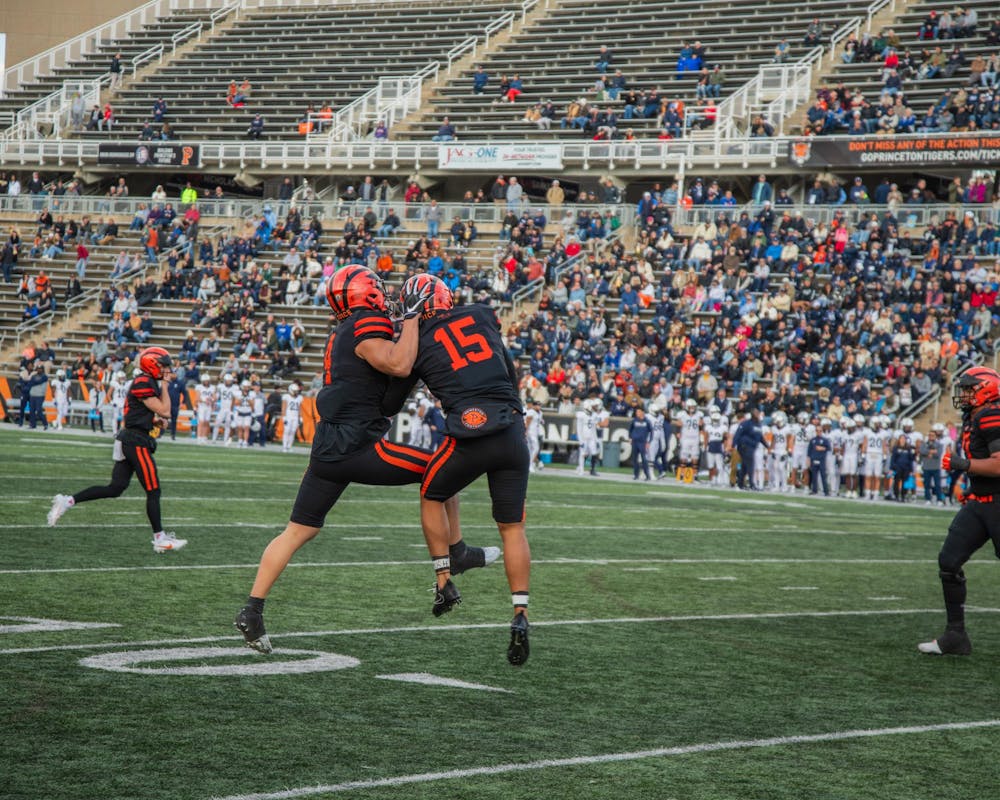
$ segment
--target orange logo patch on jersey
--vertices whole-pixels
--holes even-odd
[[[467,409],[462,415],[461,420],[462,424],[466,427],[473,430],[481,428],[488,420],[486,413],[480,409],[475,407]]]

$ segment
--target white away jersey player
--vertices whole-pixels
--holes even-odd
[[[282,420],[283,427],[282,434],[282,443],[283,451],[287,452],[292,449],[300,423],[303,397],[299,394],[284,393],[282,400],[284,409]]]
[[[792,469],[799,471],[807,470],[809,468],[808,459],[808,447],[809,443],[816,434],[815,426],[808,424],[793,423],[789,426],[793,437],[793,445],[791,465]]]
[[[864,437],[864,430],[855,430],[848,432],[844,432],[843,438],[841,462],[841,474],[846,476],[858,474],[859,454]]]
[[[699,411],[689,412],[683,410],[678,414],[680,451],[679,456],[680,461],[697,464],[700,456],[700,444],[702,417]]]
[[[598,430],[602,421],[607,418],[607,411],[592,412],[588,411],[576,411],[576,430],[581,452],[586,455],[599,455],[600,449]]]
[[[882,478],[884,461],[884,445],[888,432],[872,430],[869,426],[862,430],[865,452],[865,462],[864,475]]]
[[[529,407],[526,411],[524,416],[525,428],[525,433],[529,454],[530,461],[529,462],[531,471],[535,469],[538,462],[539,453],[544,421],[541,411]]]

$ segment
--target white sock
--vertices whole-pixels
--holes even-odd
[[[154,538],[156,539],[160,539],[164,537],[165,535],[164,531],[154,532]]]

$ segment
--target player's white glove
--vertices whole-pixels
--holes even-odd
[[[430,280],[417,281],[418,276],[413,276],[405,282],[400,292],[400,310],[404,320],[420,315],[424,310],[426,303],[433,293],[433,284]]]

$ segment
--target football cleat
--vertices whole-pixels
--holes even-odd
[[[72,496],[69,495],[57,494],[53,499],[51,508],[47,516],[47,522],[49,527],[55,526],[57,522],[72,506]]]
[[[499,547],[473,547],[466,547],[464,554],[459,558],[452,557],[450,571],[452,576],[457,576],[470,569],[486,567],[495,562],[502,553]]]
[[[971,641],[965,631],[946,630],[940,637],[931,641],[919,643],[918,650],[922,653],[932,655],[970,655],[972,651]]]
[[[262,614],[249,607],[244,607],[237,615],[234,621],[234,626],[243,634],[246,645],[252,649],[265,654],[271,653],[273,648],[264,627]]]
[[[509,663],[514,666],[522,666],[529,658],[529,643],[528,638],[529,624],[525,614],[519,612],[515,615],[511,624],[511,637],[507,652],[507,658]]]
[[[434,603],[432,609],[434,616],[439,617],[448,612],[455,606],[461,603],[461,594],[450,579],[442,587],[434,586],[435,596]]]
[[[161,535],[156,535],[152,541],[153,548],[154,552],[160,554],[181,549],[187,544],[187,540],[178,538],[172,533],[164,533]]]

